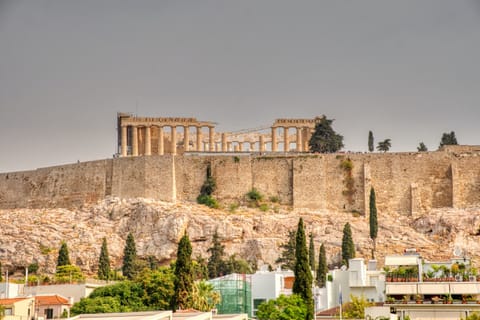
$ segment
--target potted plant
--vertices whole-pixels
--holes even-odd
[[[444,303],[447,304],[452,304],[453,300],[453,299],[450,293],[446,295],[445,294]]]
[[[416,297],[416,302],[417,304],[421,304],[422,302],[422,296],[419,294],[417,294]]]
[[[388,296],[386,300],[387,305],[388,304],[392,304],[395,303],[395,298],[391,296]]]

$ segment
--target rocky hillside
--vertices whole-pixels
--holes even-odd
[[[28,209],[0,210],[0,260],[4,266],[20,268],[37,260],[42,272],[54,272],[59,247],[62,240],[67,241],[71,260],[88,273],[95,273],[102,240],[106,236],[112,262],[116,267],[120,267],[125,238],[130,231],[134,234],[139,255],[152,255],[164,263],[175,257],[177,242],[186,230],[189,234],[193,247],[193,256],[208,257],[207,251],[216,228],[229,255],[234,253],[246,259],[256,259],[259,265],[268,264],[275,266],[274,262],[279,254],[279,245],[286,241],[288,231],[296,228],[299,217],[303,217],[307,227],[307,234],[313,231],[317,251],[321,243],[325,243],[330,263],[338,262],[340,258],[342,231],[345,222],[351,222],[354,241],[357,247],[357,256],[369,259],[371,248],[369,234],[368,217],[356,216],[351,213],[294,211],[284,208],[266,212],[255,209],[241,207],[233,212],[212,209],[192,203],[169,203],[144,199],[126,199],[110,198],[93,205],[73,211],[65,209]],[[377,258],[382,266],[384,254],[402,253],[405,248],[416,248],[426,260],[442,260],[452,256],[453,248],[457,246],[478,263],[480,251],[480,208],[461,210],[446,208],[436,209],[425,215],[417,217],[405,216],[390,212],[379,213],[379,230],[377,244]]]

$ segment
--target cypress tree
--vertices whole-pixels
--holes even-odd
[[[294,294],[298,294],[304,301],[307,307],[307,314],[305,319],[309,320],[313,319],[314,313],[312,290],[312,276],[310,268],[305,236],[303,220],[304,219],[300,218],[296,234],[296,248],[295,253],[296,259],[294,271],[295,278],[292,290]]]
[[[313,233],[310,233],[309,246],[309,263],[311,270],[315,270],[315,253],[314,242]]]
[[[295,261],[296,237],[296,233],[294,230],[290,230],[288,234],[288,241],[280,246],[283,250],[280,257],[274,262],[277,263],[281,264],[282,269],[287,270],[294,270],[295,266]]]
[[[326,258],[326,252],[324,244],[322,242],[320,249],[319,258],[319,262],[317,272],[317,285],[320,287],[325,287],[326,283],[326,275],[328,271],[327,261]]]
[[[106,238],[104,237],[103,239],[99,260],[98,278],[102,280],[109,280],[110,274],[111,273],[109,256],[108,251]]]
[[[353,242],[352,233],[351,228],[349,223],[347,222],[344,226],[343,230],[342,247],[342,263],[345,264],[348,268],[349,264],[349,259],[351,259],[355,257],[355,246]]]
[[[69,253],[67,245],[65,241],[62,241],[57,261],[57,268],[61,266],[67,265],[71,265],[69,257]]]
[[[191,244],[186,231],[179,243],[177,251],[177,258],[175,266],[174,294],[172,298],[172,310],[187,309],[191,307],[192,303],[193,279],[193,272],[191,256],[192,252]]]
[[[3,280],[2,275],[3,274],[2,265],[0,261],[0,282],[4,281]]]
[[[124,250],[124,255],[123,260],[122,271],[123,275],[129,279],[133,278],[135,274],[135,268],[137,257],[135,242],[134,238],[132,234],[133,233],[129,233],[126,240],[126,244]]]
[[[375,192],[373,187],[371,187],[370,194],[369,204],[370,212],[369,217],[370,235],[370,239],[371,237],[373,243],[372,254],[372,259],[375,259],[376,241],[378,230],[377,212]]]
[[[224,246],[220,243],[217,230],[216,230],[213,236],[212,242],[212,246],[207,251],[211,254],[207,265],[209,278],[214,278],[220,276],[222,272],[224,261],[223,263],[224,250]]]
[[[368,140],[368,148],[369,152],[373,152],[374,150],[374,139],[372,131],[369,131]]]

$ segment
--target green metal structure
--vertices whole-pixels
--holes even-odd
[[[218,314],[231,314],[246,313],[250,317],[252,317],[251,279],[251,275],[241,274],[231,274],[225,276],[209,280],[208,282],[213,285],[214,289],[220,293],[221,297],[221,303],[216,306]]]

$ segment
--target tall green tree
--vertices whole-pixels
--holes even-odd
[[[386,139],[384,140],[379,142],[377,146],[377,150],[379,151],[386,152],[391,148],[391,139]]]
[[[287,242],[279,246],[282,250],[281,255],[274,263],[281,264],[281,268],[284,270],[294,270],[295,266],[295,259],[296,237],[296,230],[292,230],[288,232],[288,238]]]
[[[69,253],[67,245],[65,241],[62,241],[58,256],[57,263],[57,268],[61,266],[67,265],[71,265],[69,257]]]
[[[373,187],[372,186],[370,191],[369,206],[369,219],[370,235],[370,239],[371,237],[373,243],[372,254],[372,259],[375,259],[376,244],[376,240],[378,232],[378,224],[377,215],[376,200],[375,191]]]
[[[174,294],[172,298],[172,310],[187,309],[191,307],[192,305],[193,277],[192,261],[191,257],[192,251],[192,247],[186,231],[179,243],[177,251],[177,258],[175,266]]]
[[[127,237],[124,252],[122,270],[123,275],[129,279],[133,279],[136,273],[137,255],[135,241],[132,233],[129,233]]]
[[[309,263],[311,270],[315,270],[316,261],[315,260],[315,253],[314,242],[313,233],[310,233],[309,246]]]
[[[439,147],[441,147],[445,145],[458,145],[454,130],[449,133],[443,133]]]
[[[322,242],[320,249],[319,257],[319,261],[316,278],[317,280],[317,285],[320,287],[325,287],[326,285],[326,275],[328,271],[328,268],[326,256],[326,252],[324,244]]]
[[[335,132],[332,127],[333,119],[328,119],[324,116],[317,119],[314,131],[309,141],[310,152],[327,153],[333,153],[338,151],[342,149],[344,145],[343,142],[343,136]]]
[[[0,261],[0,282],[4,281],[3,280],[2,275],[3,274],[2,265]]]
[[[222,273],[223,268],[224,270],[224,263],[223,258],[224,254],[224,246],[220,242],[217,230],[216,229],[212,239],[212,246],[207,250],[210,254],[207,265],[209,278],[214,278],[219,277]]]
[[[374,139],[372,131],[369,131],[368,138],[368,148],[369,152],[373,152],[374,150]]]
[[[418,147],[417,148],[418,152],[424,152],[428,151],[428,149],[424,143],[425,142],[420,142]]]
[[[342,263],[346,265],[348,268],[349,264],[349,259],[355,258],[355,246],[353,241],[351,228],[349,223],[347,222],[344,226],[343,230],[342,245]]]
[[[312,292],[312,274],[310,269],[308,251],[307,253],[306,238],[304,228],[303,219],[300,217],[296,234],[296,247],[295,254],[296,258],[294,272],[295,277],[293,285],[292,292],[299,295],[303,300],[307,308],[307,314],[305,318],[307,320],[313,319],[314,314],[314,310]]]
[[[106,238],[104,236],[103,240],[100,254],[99,259],[98,278],[102,280],[109,280],[111,271],[110,264],[109,255],[108,251]]]

